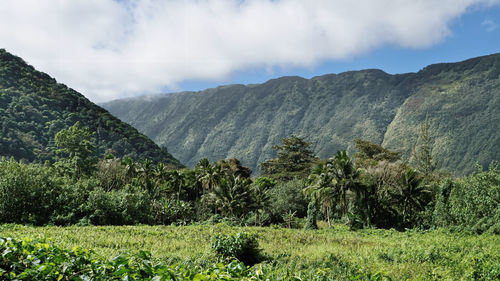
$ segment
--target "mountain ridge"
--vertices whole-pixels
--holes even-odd
[[[271,146],[280,143],[281,138],[294,134],[304,137],[313,144],[314,151],[322,158],[331,157],[337,150],[344,149],[354,152],[353,139],[360,138],[382,144],[390,149],[401,151],[406,159],[410,158],[412,149],[418,141],[419,127],[428,114],[431,128],[435,134],[433,156],[442,163],[440,167],[457,174],[468,173],[473,169],[475,160],[486,166],[490,161],[500,159],[500,150],[493,144],[498,138],[498,133],[492,133],[499,127],[489,121],[494,121],[499,117],[500,54],[492,54],[455,63],[442,63],[430,65],[417,72],[390,74],[378,69],[359,70],[318,76],[308,79],[296,76],[281,77],[250,86],[238,84],[212,88],[202,91],[161,94],[147,100],[135,98],[126,102],[117,100],[101,104],[110,112],[152,138],[157,143],[167,146],[174,155],[189,166],[193,166],[199,159],[206,157],[213,161],[229,157],[236,157],[255,171],[260,163],[275,156]],[[468,112],[475,117],[468,121],[445,107]],[[465,127],[472,133],[453,134],[453,129]],[[440,94],[439,88],[453,92],[456,99]],[[466,138],[474,137],[484,139],[485,144],[478,144]],[[469,86],[462,88],[454,86],[464,83]],[[470,120],[477,128],[466,125]],[[464,155],[454,156],[454,150]],[[468,95],[465,90],[475,95]],[[474,79],[482,81],[473,83]]]

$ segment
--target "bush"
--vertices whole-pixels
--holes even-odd
[[[154,221],[155,224],[163,224],[168,225],[173,223],[177,225],[186,225],[190,223],[195,220],[196,215],[191,202],[187,201],[179,200],[172,198],[166,199],[165,197],[160,199],[152,201]]]
[[[306,216],[308,202],[305,198],[302,191],[305,186],[304,182],[301,180],[294,180],[286,182],[280,182],[270,190],[270,205],[269,209],[271,213],[270,216],[271,218],[270,223],[275,223],[275,224],[283,222],[283,216],[291,212],[295,214],[297,217],[301,218]]]
[[[467,230],[476,233],[490,232],[491,233],[498,233],[498,221],[500,221],[500,172],[496,164],[493,162],[488,171],[483,171],[479,166],[473,174],[460,180],[453,182],[449,180],[444,181],[437,197],[437,201],[434,213],[434,221],[437,226],[449,226],[461,230]]]
[[[78,223],[83,219],[87,220],[88,211],[85,207],[88,201],[90,192],[98,185],[98,181],[94,178],[81,179],[75,182],[73,179],[64,179],[64,182],[62,186],[62,190],[57,199],[58,208],[53,213],[50,223],[57,225],[68,225]]]
[[[246,265],[251,266],[262,261],[263,260],[263,256],[260,249],[258,244],[257,237],[248,233],[242,232],[235,235],[221,236],[217,235],[212,239],[211,248],[214,249],[218,256],[225,259],[236,259],[242,262]]]
[[[61,193],[61,188],[62,184],[61,179],[57,178],[51,167],[35,164],[25,164],[15,161],[2,159],[0,162],[0,222],[7,223],[18,223],[40,225],[47,224],[54,211],[58,208],[57,198]]]
[[[151,217],[152,211],[149,197],[146,191],[135,189],[127,185],[127,188],[119,190],[115,190],[108,192],[99,187],[91,191],[89,195],[87,204],[85,206],[88,213],[88,218],[91,223],[95,225],[131,225],[141,223],[149,223],[152,221]]]
[[[109,260],[92,258],[90,251],[75,246],[72,250],[62,249],[49,244],[32,240],[17,241],[12,238],[0,238],[0,263],[0,280],[44,280],[48,281],[57,280],[205,280],[209,281],[222,280],[254,280],[258,276],[251,276],[255,273],[247,269],[243,263],[233,262],[226,264],[218,264],[205,269],[195,268],[189,268],[183,265],[169,265],[165,263],[153,262],[151,254],[141,250],[137,256],[131,257],[119,255]]]

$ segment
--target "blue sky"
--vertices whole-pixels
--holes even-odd
[[[371,68],[378,68],[390,73],[415,72],[429,64],[454,61],[500,52],[500,0],[241,0],[2,0],[0,7],[0,47],[22,58],[30,64],[83,94],[95,103],[119,98],[189,90],[195,91],[226,84],[244,84],[261,83],[280,76],[296,75],[308,78],[318,75]]]
[[[445,38],[441,42],[429,47],[419,48],[407,48],[390,45],[380,47],[362,54],[341,60],[326,61],[312,68],[276,68],[271,72],[261,68],[256,68],[246,71],[240,71],[235,73],[228,79],[217,81],[186,81],[180,84],[179,90],[196,91],[214,87],[224,84],[243,84],[262,83],[270,79],[286,76],[299,76],[307,78],[326,74],[365,69],[381,69],[388,73],[394,74],[412,72],[416,72],[428,65],[443,62],[456,62],[479,56],[483,56],[500,52],[500,5],[480,9],[471,9],[457,19],[452,21],[450,27],[452,34]],[[169,88],[163,89],[168,92]]]

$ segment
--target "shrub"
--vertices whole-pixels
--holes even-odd
[[[178,200],[174,198],[163,198],[152,201],[154,221],[155,224],[163,224],[167,225],[173,223],[177,225],[186,225],[190,223],[195,220],[195,211],[193,208],[192,203],[188,201]]]
[[[270,215],[271,219],[270,223],[279,223],[283,222],[283,216],[290,212],[295,213],[297,217],[301,218],[306,216],[307,209],[308,203],[304,196],[302,191],[305,186],[304,181],[300,180],[294,180],[286,182],[280,182],[270,189],[270,205],[269,209],[271,213]]]
[[[149,196],[146,191],[135,189],[127,185],[127,188],[119,190],[115,190],[108,192],[99,187],[91,191],[88,198],[88,201],[85,207],[88,213],[88,218],[91,223],[95,225],[120,225],[124,224],[129,225],[141,223],[151,223],[151,214],[152,214]]]
[[[316,202],[317,201],[313,200],[309,203],[307,213],[307,221],[305,227],[305,229],[318,229],[317,222],[316,223],[317,217],[317,211]]]
[[[498,222],[500,218],[500,172],[496,163],[492,163],[488,171],[483,171],[480,167],[471,175],[455,182],[447,180],[442,184],[440,192],[437,197],[437,201],[434,213],[434,221],[437,226],[449,226],[461,230],[467,230],[477,233],[481,233],[486,231],[492,233],[498,233]]]
[[[120,255],[109,260],[94,258],[88,250],[76,246],[71,250],[62,249],[49,244],[32,240],[17,241],[12,238],[0,238],[0,263],[0,280],[44,280],[48,281],[57,280],[204,280],[208,281],[223,280],[253,280],[258,277],[243,264],[238,262],[232,262],[228,264],[217,264],[205,269],[197,268],[189,268],[183,265],[169,265],[165,263],[153,262],[151,254],[145,251],[140,251],[138,255],[131,257]]]
[[[85,218],[90,223],[86,217],[89,211],[85,207],[88,201],[90,192],[98,185],[98,181],[94,178],[90,177],[91,178],[81,179],[75,182],[73,179],[64,179],[61,192],[57,198],[57,203],[58,207],[52,215],[50,223],[57,225],[67,225],[74,224]]]
[[[55,176],[52,168],[36,164],[25,164],[15,161],[2,159],[0,162],[0,222],[42,225],[48,223],[53,213],[58,207],[57,198],[61,192],[61,180]]]
[[[242,262],[246,265],[251,266],[262,261],[263,260],[263,256],[260,249],[258,244],[257,237],[248,233],[242,232],[235,235],[221,236],[217,235],[212,239],[211,248],[214,249],[218,256],[225,259],[236,259]]]

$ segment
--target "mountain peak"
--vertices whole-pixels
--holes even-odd
[[[4,49],[0,49],[0,123],[2,131],[0,138],[0,156],[13,157],[19,160],[42,162],[46,160],[54,160],[53,143],[55,134],[60,130],[70,126],[79,121],[95,133],[97,151],[100,156],[110,152],[119,157],[129,156],[138,160],[144,158],[152,159],[156,162],[167,162],[180,167],[180,163],[165,150],[161,148],[148,138],[129,125],[121,121],[105,110],[91,102],[82,95],[62,84],[57,83],[55,79],[44,73],[37,71],[22,59],[9,53]]]

